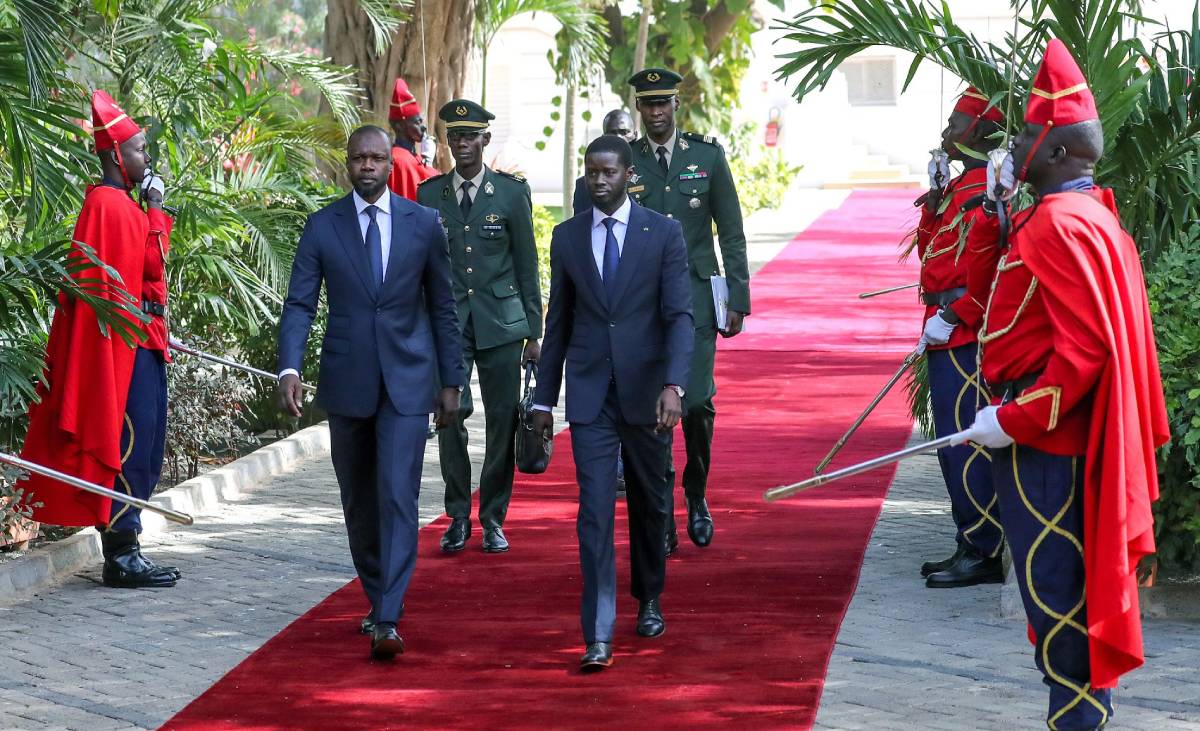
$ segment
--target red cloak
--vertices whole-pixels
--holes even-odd
[[[45,371],[47,384],[38,388],[39,402],[31,406],[28,431],[21,457],[104,486],[111,486],[121,470],[120,436],[136,350],[117,336],[104,336],[92,308],[60,293],[48,341]],[[122,190],[108,186],[93,186],[88,189],[72,240],[89,245],[99,258],[120,274],[120,285],[99,267],[90,267],[75,276],[79,279],[92,279],[117,287],[140,298],[147,241],[153,228],[158,234],[169,234],[171,218],[153,208],[148,215]],[[25,484],[33,502],[43,503],[33,511],[33,520],[46,523],[81,526],[107,524],[110,513],[110,501],[50,479],[32,475]],[[71,255],[77,259],[85,255],[76,248]]]
[[[392,150],[393,169],[389,181],[389,188],[395,193],[410,200],[415,201],[419,184],[430,177],[440,174],[438,170],[424,165],[415,154],[398,145],[393,145]]]
[[[1140,559],[1154,551],[1152,503],[1158,496],[1155,450],[1169,439],[1169,427],[1142,267],[1135,244],[1120,226],[1111,190],[1094,189],[1088,194],[1066,193],[1046,197],[1020,236],[1037,244],[1022,250],[1024,261],[1047,292],[1049,314],[1057,330],[1065,330],[1065,344],[1073,338],[1072,329],[1086,328],[1080,339],[1103,341],[1109,353],[1092,390],[1093,401],[1088,427],[1084,493],[1084,538],[1087,615],[1092,686],[1099,688],[1114,688],[1120,675],[1144,662],[1136,572]],[[1026,424],[1036,415],[1014,401],[1000,409],[1001,424]],[[1072,358],[1072,348],[1056,348],[1053,358]]]

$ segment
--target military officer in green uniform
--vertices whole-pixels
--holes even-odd
[[[723,149],[712,137],[681,131],[675,126],[675,113],[679,106],[677,85],[683,78],[668,69],[648,68],[634,75],[628,82],[635,87],[636,105],[647,135],[632,144],[635,174],[627,191],[638,203],[681,222],[688,251],[695,326],[695,343],[688,387],[685,391],[682,426],[687,457],[682,481],[688,508],[688,535],[697,546],[709,546],[714,526],[706,500],[715,411],[712,400],[716,390],[713,378],[717,325],[710,277],[722,274],[715,249],[712,231],[715,222],[728,290],[728,323],[720,334],[730,338],[741,332],[744,317],[750,313],[749,275],[741,209],[734,183]],[[675,524],[670,520],[666,537],[668,554],[677,548]],[[669,467],[669,479],[674,483],[674,466]]]
[[[502,528],[512,491],[515,464],[514,439],[517,424],[522,362],[539,360],[542,329],[542,305],[529,185],[518,176],[492,170],[483,164],[483,151],[490,141],[489,122],[495,116],[474,102],[456,98],[439,109],[456,169],[421,183],[416,202],[438,210],[448,238],[467,377],[477,365],[485,417],[485,455],[480,480],[479,520],[483,531],[483,551],[497,553],[509,550]],[[474,411],[469,387],[463,390],[457,424],[439,432],[439,452],[445,488],[445,508],[452,521],[441,540],[441,550],[451,553],[462,550],[471,534],[471,465],[467,450],[466,418]]]

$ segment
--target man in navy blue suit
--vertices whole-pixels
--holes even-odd
[[[667,526],[670,489],[666,479],[672,429],[679,423],[694,338],[686,251],[680,223],[630,202],[625,190],[633,171],[631,146],[618,136],[606,135],[591,142],[585,154],[585,177],[593,206],[554,228],[551,245],[551,291],[535,400],[534,430],[543,433],[553,429],[552,407],[557,403],[566,362],[566,417],[571,427],[572,447],[580,493],[577,525],[583,581],[581,623],[587,647],[580,664],[585,673],[611,666],[616,596],[614,529],[618,456],[623,452],[629,517],[632,595],[640,601],[636,630],[643,637],[658,637],[666,629],[658,599],[665,583],[666,549],[662,537]]]
[[[353,131],[347,145],[347,171],[354,191],[310,216],[298,245],[279,330],[280,401],[293,416],[300,416],[303,399],[299,373],[323,281],[328,301],[328,321],[320,357],[317,401],[329,415],[332,459],[339,485],[353,561],[371,608],[360,629],[371,636],[371,656],[389,660],[405,648],[396,627],[416,558],[419,492],[429,413],[434,412],[438,429],[452,423],[465,382],[447,243],[436,213],[387,190],[391,169],[391,137],[382,127],[366,126]]]

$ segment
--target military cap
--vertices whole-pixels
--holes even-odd
[[[635,98],[654,98],[671,97],[678,94],[677,84],[683,79],[680,75],[670,70],[659,68],[647,68],[637,73],[629,79],[628,83],[636,88]]]
[[[488,128],[490,120],[496,119],[494,115],[475,102],[463,99],[455,99],[448,102],[439,109],[438,116],[445,124],[448,131],[457,129],[470,130],[483,130]]]

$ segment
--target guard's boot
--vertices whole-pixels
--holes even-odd
[[[950,588],[965,587],[989,583],[1003,583],[1004,579],[1001,557],[990,558],[979,555],[972,551],[966,551],[952,566],[939,572],[933,573],[926,577],[926,587],[931,588]]]
[[[179,569],[173,566],[160,566],[156,564],[150,559],[141,553],[140,544],[138,544],[138,552],[139,558],[151,569],[157,572],[172,575],[176,580],[180,579],[182,575]]]
[[[163,588],[175,586],[177,579],[174,575],[153,567],[142,559],[136,531],[105,531],[101,533],[102,547],[104,558],[102,577],[104,585],[117,588]]]
[[[960,543],[956,549],[955,553],[948,558],[936,561],[928,561],[922,564],[921,569],[921,577],[927,577],[931,574],[947,570],[956,563],[964,554],[966,549]]]

